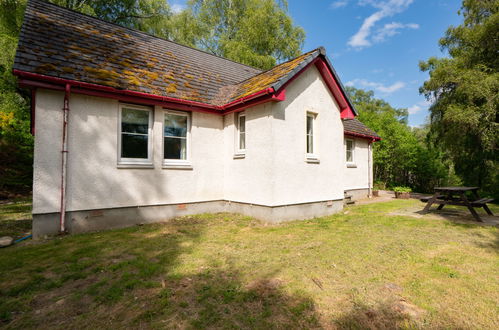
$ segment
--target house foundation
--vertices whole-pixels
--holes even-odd
[[[275,224],[288,221],[308,219],[330,215],[343,210],[343,200],[335,200],[275,206],[269,206],[222,200],[216,201],[196,202],[192,203],[142,206],[113,208],[90,210],[70,211],[66,212],[66,229],[68,233],[74,234],[129,227],[135,225],[167,221],[176,217],[196,214],[224,212],[238,213],[256,218],[266,223]],[[35,239],[58,234],[60,226],[60,218],[59,213],[49,213],[45,214],[33,214],[33,235]]]

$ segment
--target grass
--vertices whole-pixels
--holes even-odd
[[[26,243],[0,250],[0,326],[8,328],[306,328],[390,329],[395,328],[466,328],[499,329],[499,280],[496,273],[499,268],[499,231],[497,227],[455,223],[450,221],[387,215],[399,209],[410,207],[419,202],[411,200],[396,200],[390,202],[351,207],[336,215],[308,221],[298,221],[275,226],[265,226],[250,218],[232,214],[209,214],[175,219],[171,222],[96,233],[61,237],[39,243]]]
[[[26,198],[25,198],[2,202],[0,200],[0,237],[5,236],[10,236],[16,238],[24,236],[31,231],[31,223],[32,219],[31,212],[31,200]]]

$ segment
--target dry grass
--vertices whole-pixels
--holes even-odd
[[[499,232],[497,227],[453,223],[449,221],[386,215],[418,201],[396,201],[352,207],[335,216],[274,226],[265,226],[250,218],[229,214],[212,214],[177,219],[168,223],[141,226],[120,230],[58,238],[39,244],[11,247],[0,252],[0,296],[0,324],[7,328],[337,328],[363,328],[382,329],[405,328],[499,328],[499,286],[498,271]]]

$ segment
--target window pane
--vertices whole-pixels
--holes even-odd
[[[150,111],[138,110],[134,109],[122,108],[122,132],[133,133],[148,134],[149,123],[149,119]]]
[[[165,114],[164,132],[164,136],[168,136],[185,137],[187,136],[187,116],[172,114]]]
[[[186,139],[181,138],[164,137],[164,159],[178,159],[183,160],[187,159],[187,154]]]
[[[245,132],[245,116],[240,116],[239,119],[239,131],[241,132]]]
[[[313,153],[313,136],[311,135],[307,135],[307,153]]]
[[[239,149],[243,150],[244,148],[245,150],[245,133],[240,133],[239,136]]]
[[[349,140],[346,141],[347,149],[348,150],[352,150],[353,148],[353,141]]]
[[[311,116],[307,116],[307,134],[313,134],[313,122],[314,118]]]
[[[353,157],[351,156],[353,156],[351,150],[347,150],[346,154],[346,158],[347,162],[351,162],[353,161]]]
[[[148,159],[148,135],[142,135],[122,134],[121,157],[124,158],[137,158]]]

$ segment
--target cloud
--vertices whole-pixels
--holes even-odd
[[[429,106],[430,104],[431,106],[431,102],[430,102],[426,100],[419,102],[408,108],[408,113],[411,114],[415,114],[423,110],[427,110]]]
[[[391,94],[405,87],[406,85],[404,82],[398,81],[388,86],[385,85],[381,83],[373,82],[369,81],[365,79],[355,79],[346,83],[346,86],[354,86],[364,88],[369,88],[374,90],[383,94]]]
[[[339,8],[344,7],[348,4],[349,1],[347,0],[336,0],[330,4],[330,8],[335,9]]]
[[[378,29],[373,36],[372,39],[375,42],[382,42],[386,40],[388,38],[400,33],[399,30],[404,29],[418,29],[420,25],[412,23],[408,24],[404,24],[396,22],[392,22],[392,23],[385,24],[382,28]]]
[[[364,20],[358,31],[349,39],[348,44],[350,46],[359,49],[371,46],[375,42],[379,42],[388,36],[388,34],[384,35],[381,39],[375,40],[369,40],[373,29],[377,22],[387,17],[390,17],[406,10],[413,1],[414,0],[386,0],[382,1],[376,0],[362,0],[358,3],[364,6],[368,5],[378,9],[378,10],[366,18]],[[387,33],[393,32],[394,27],[388,27]],[[395,34],[397,29],[395,27]]]
[[[410,114],[414,114],[421,111],[422,110],[424,109],[420,106],[416,104],[408,108],[408,113]]]
[[[186,7],[185,5],[177,3],[175,3],[171,5],[171,9],[174,14],[177,14],[184,10]]]

